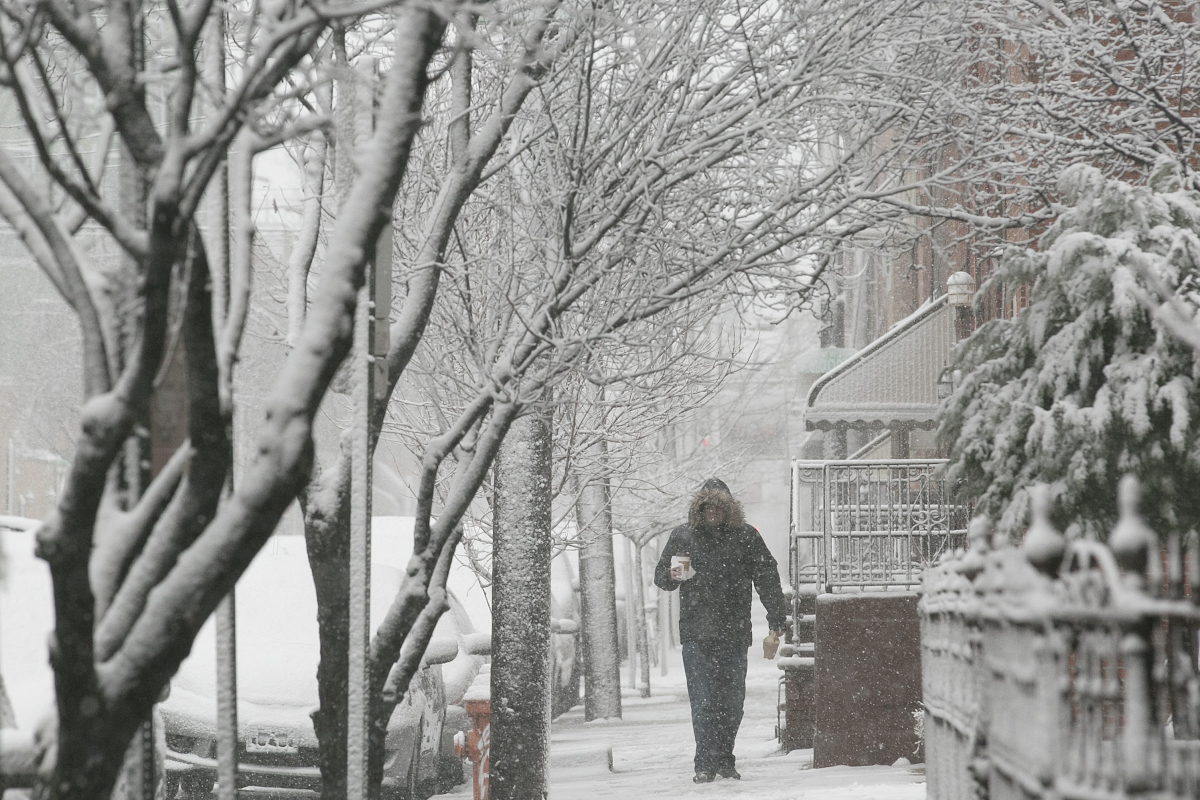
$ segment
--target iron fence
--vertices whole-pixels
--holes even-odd
[[[1196,629],[1200,626],[1200,551],[1194,534],[1185,549],[1178,534],[1168,535],[1163,546],[1128,508],[1109,546],[1088,540],[1068,543],[1043,519],[1034,521],[1023,548],[989,548],[985,526],[973,527],[970,547],[927,571],[921,603],[922,671],[929,800],[1008,799],[1116,800],[1135,797],[1200,798],[1200,676],[1197,671]]]
[[[794,593],[798,596],[806,585],[825,592],[845,588],[913,587],[920,584],[922,571],[943,553],[963,545],[969,508],[953,498],[951,488],[938,472],[945,460],[912,460],[795,461],[792,465],[792,494],[790,572]]]

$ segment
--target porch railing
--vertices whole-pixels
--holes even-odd
[[[805,586],[817,587],[817,591],[833,591],[847,587],[871,588],[918,586],[923,568],[935,562],[940,555],[963,545],[969,508],[955,500],[946,481],[937,473],[945,460],[794,461],[792,465],[792,494],[790,572],[794,592],[799,595]]]
[[[1039,510],[1022,547],[990,548],[985,521],[972,522],[969,547],[926,571],[921,609],[926,758],[929,800],[1033,798],[1095,800],[1141,797],[1190,798],[1200,797],[1200,677],[1197,670],[1197,629],[1200,625],[1200,547],[1193,533],[1186,545],[1176,532],[1161,541],[1136,514],[1136,483],[1129,479],[1122,486],[1122,516],[1107,546],[1093,541],[1066,542]]]

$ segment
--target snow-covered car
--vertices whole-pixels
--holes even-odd
[[[310,714],[318,705],[317,667],[319,656],[316,598],[303,537],[276,535],[263,548],[237,584],[238,727],[239,785],[288,790],[320,790],[317,742]],[[458,658],[457,641],[436,635],[406,697],[389,722],[385,744],[384,797],[405,800],[428,797],[439,788],[446,700],[441,664]],[[201,631],[190,655],[173,678],[170,695],[161,706],[166,725],[168,774],[187,797],[208,796],[216,777],[216,691],[215,620],[211,618]],[[377,557],[372,558],[371,615],[373,628],[382,618],[402,582],[403,571]]]
[[[449,609],[439,621],[434,633],[434,640],[454,639],[459,645],[458,653],[453,660],[442,665],[446,710],[440,753],[439,787],[443,792],[464,780],[463,764],[454,754],[453,743],[455,734],[470,729],[470,722],[462,705],[463,696],[479,672],[489,648],[491,620],[490,598],[487,590],[462,558],[453,563],[447,583]],[[407,516],[380,516],[373,518],[372,529],[373,562],[404,570],[411,556],[414,518]]]
[[[287,789],[320,789],[315,736],[309,714],[317,705],[316,668],[319,654],[315,593],[302,537],[274,536],[237,584],[240,784]],[[53,677],[46,645],[54,624],[49,566],[34,554],[37,520],[0,516],[0,724],[0,750],[8,786],[30,784],[33,731],[53,707]],[[389,723],[384,788],[389,798],[425,797],[462,779],[462,766],[452,753],[453,729],[444,736],[447,694],[457,703],[484,660],[459,648],[458,638],[474,633],[471,617],[456,596],[450,597],[451,612],[443,616],[410,692]],[[171,683],[170,695],[160,706],[166,729],[165,771],[169,782],[168,796],[208,796],[215,780],[216,693],[215,622],[209,619]],[[377,531],[379,547],[372,567],[372,620],[378,622],[397,590],[404,573],[389,559],[388,530]]]
[[[44,717],[52,712],[54,695],[52,670],[49,662],[48,639],[54,624],[49,566],[34,554],[35,543],[34,532],[41,522],[18,517],[0,516],[0,764],[7,786],[30,786],[34,775],[33,748],[34,732]]]
[[[551,701],[552,715],[556,717],[572,708],[580,702],[579,635],[580,616],[577,553],[573,550],[567,550],[555,557],[551,564],[551,606],[553,659],[552,664],[552,694]]]
[[[492,620],[490,586],[481,581],[460,550],[452,566],[448,580],[451,599],[451,612],[443,616],[441,623],[447,636],[460,636],[461,653],[453,664],[446,665],[446,678],[448,713],[453,719],[447,725],[447,738],[456,730],[466,731],[469,727],[466,715],[461,706],[461,698],[478,672],[483,660],[478,654],[487,652]],[[580,674],[578,654],[578,634],[580,621],[577,552],[568,548],[555,556],[551,564],[552,668],[552,714],[556,716],[578,704],[580,695]],[[373,545],[375,558],[403,569],[411,555],[413,517],[387,516],[373,518]]]

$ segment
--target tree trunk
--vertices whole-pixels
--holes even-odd
[[[344,800],[346,796],[346,755],[349,664],[347,656],[349,645],[349,503],[337,496],[349,492],[349,453],[342,452],[329,472],[323,475],[309,488],[319,490],[308,495],[304,518],[307,550],[317,596],[319,638],[318,687],[319,707],[311,714],[318,742],[319,764],[322,776],[321,800]]]
[[[633,568],[632,595],[638,656],[640,661],[641,693],[642,697],[650,697],[650,652],[647,625],[642,550],[642,546],[630,540],[633,551]]]
[[[317,596],[320,655],[318,666],[319,707],[312,714],[322,777],[321,800],[343,800],[347,797],[348,763],[349,703],[350,593],[351,468],[354,439],[350,430],[342,433],[335,463],[312,483],[304,520],[307,550]],[[337,27],[333,35],[334,58],[337,69],[332,92],[335,119],[333,188],[334,202],[340,211],[353,186],[356,173],[353,157],[364,111],[368,129],[370,109],[363,109],[346,50],[345,28]],[[349,389],[354,358],[352,353],[341,366],[336,379],[342,391]]]
[[[588,479],[577,476],[577,523],[581,538],[580,561],[581,632],[585,682],[585,720],[622,717],[620,677],[620,660],[615,593],[615,571],[609,486],[606,474]],[[601,439],[595,447],[598,464],[604,464],[605,444]]]
[[[491,741],[489,789],[491,800],[532,800],[546,797],[550,723],[551,435],[549,414],[533,412],[515,421],[503,444],[494,469],[495,492],[493,546],[493,636],[491,682]]]
[[[155,771],[152,717],[141,725],[127,748],[120,775],[111,795],[114,800],[150,800],[154,798]],[[149,482],[153,451],[151,439],[155,427],[151,417],[151,403],[139,411],[139,419],[124,447],[121,474],[124,492],[121,504],[127,512],[136,505]],[[132,155],[122,146],[118,150],[119,203],[124,214],[140,228],[147,228],[148,183]],[[123,365],[136,352],[139,333],[135,315],[131,315],[120,334],[118,358]],[[125,302],[135,302],[140,264],[130,256],[124,256],[122,274],[130,282],[125,287]],[[141,15],[137,13],[133,36],[133,63],[141,68],[145,66],[145,29]]]
[[[638,654],[636,633],[635,604],[633,582],[634,561],[632,551],[633,545],[632,540],[627,537],[623,537],[624,542],[623,553],[623,570],[626,583],[624,590],[625,601],[624,606],[624,652],[628,665],[628,686],[632,689],[637,689],[637,672]]]

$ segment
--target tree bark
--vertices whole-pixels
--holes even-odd
[[[581,539],[580,560],[581,634],[583,650],[585,685],[585,720],[622,717],[619,649],[610,493],[607,474],[589,478],[577,477],[576,516]],[[594,447],[595,463],[604,465],[605,443],[602,438]]]
[[[318,689],[319,707],[311,714],[319,745],[319,761],[322,777],[322,800],[343,800],[346,796],[346,771],[347,705],[349,629],[349,536],[336,534],[349,531],[350,437],[345,433],[340,444],[342,451],[330,470],[317,476],[309,487],[304,518],[307,551],[318,601],[318,623],[320,655],[318,665]]]
[[[551,669],[550,647],[551,477],[551,431],[549,414],[534,411],[515,421],[501,448],[494,470],[495,495],[493,545],[493,638],[491,681],[492,736],[489,789],[492,800],[531,800],[548,796],[547,769],[549,750]]]
[[[633,551],[633,577],[631,583],[634,615],[638,657],[640,661],[641,697],[650,697],[650,653],[645,608],[645,589],[643,569],[642,546],[630,540]]]

